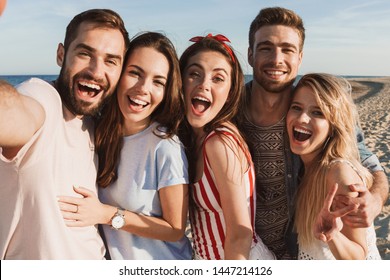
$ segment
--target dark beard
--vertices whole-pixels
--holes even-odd
[[[75,99],[74,88],[69,86],[74,84],[70,80],[70,74],[66,71],[66,67],[62,67],[58,78],[55,82],[55,86],[60,95],[62,101],[66,108],[75,115],[90,116],[94,116],[98,115],[101,109],[106,102],[106,98],[101,99],[95,106],[91,107],[89,102]],[[86,79],[93,80],[93,78],[89,77],[85,77]],[[107,86],[104,88],[106,89],[109,87]],[[77,75],[74,77],[77,78]]]
[[[287,89],[292,89],[292,87],[295,81],[295,78],[283,83],[279,83],[270,81],[254,75],[254,78],[257,83],[264,89],[268,92],[275,93],[279,93],[283,92]]]

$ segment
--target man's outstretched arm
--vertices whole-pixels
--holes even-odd
[[[7,82],[0,80],[0,146],[3,150],[2,152],[5,157],[10,158],[16,155],[17,151],[25,144],[29,141],[34,134],[43,124],[45,117],[44,109],[37,101],[32,98],[19,94],[15,88]]]

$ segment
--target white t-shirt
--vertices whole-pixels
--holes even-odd
[[[45,111],[45,121],[42,127],[18,153],[13,159],[9,160],[4,157],[0,151],[0,259],[104,259],[105,250],[103,242],[95,226],[76,228],[67,227],[60,212],[56,196],[63,195],[78,196],[73,190],[72,186],[82,186],[96,193],[97,158],[94,151],[93,122],[89,118],[79,119],[63,108],[59,94],[49,83],[38,79],[31,79],[17,86],[18,91],[37,100],[43,107]]]
[[[298,259],[303,260],[335,260],[335,258],[328,245],[328,244],[319,240],[315,239],[311,244],[304,246],[300,245],[299,248]],[[367,253],[366,260],[380,260],[381,258],[379,251],[376,245],[376,233],[373,224],[367,228],[366,233],[366,239]],[[365,180],[360,174],[358,170],[350,161],[343,159],[335,159],[330,162],[329,166],[336,163],[344,163],[349,165],[358,175],[364,183],[365,187],[366,185]]]

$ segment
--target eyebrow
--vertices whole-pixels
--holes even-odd
[[[256,47],[257,48],[263,45],[270,46],[278,46],[294,48],[294,49],[298,50],[297,46],[296,46],[293,44],[286,42],[284,42],[280,44],[275,44],[272,42],[268,40],[264,41],[262,41],[257,44]]]
[[[204,68],[199,64],[197,63],[193,63],[189,65],[186,68],[186,70],[189,69],[189,68],[194,66],[199,68],[202,69]],[[229,75],[227,71],[223,68],[213,68],[212,71],[214,72],[218,71],[222,71],[227,75]]]
[[[292,100],[291,105],[302,105],[303,103],[297,101],[293,101]],[[312,108],[317,109],[322,111],[320,107],[316,105],[317,106],[311,106]]]
[[[80,44],[76,45],[75,49],[85,49],[91,52],[96,52],[96,49],[91,47],[91,46],[88,45],[83,43],[78,43]],[[108,53],[105,55],[109,58],[118,59],[120,61],[122,60],[122,56],[120,55]]]

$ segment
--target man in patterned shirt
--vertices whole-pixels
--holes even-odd
[[[256,171],[257,208],[256,213],[256,231],[266,244],[276,255],[278,259],[295,259],[297,255],[297,248],[296,237],[292,231],[294,211],[294,199],[299,179],[300,160],[291,152],[285,125],[285,117],[289,107],[290,97],[303,55],[303,48],[305,36],[305,30],[302,19],[292,11],[283,8],[275,7],[262,9],[251,24],[249,34],[248,62],[253,67],[253,80],[246,85],[247,96],[242,113],[239,117],[239,127],[245,136],[251,151]],[[388,194],[388,185],[387,178],[376,156],[371,153],[365,148],[362,135],[358,134],[359,146],[363,163],[374,175],[374,184],[370,191],[365,190],[359,186],[354,186],[359,193],[360,205],[359,211],[348,218],[351,225],[358,227],[365,227],[372,223],[375,217],[379,214]]]

